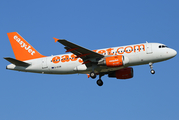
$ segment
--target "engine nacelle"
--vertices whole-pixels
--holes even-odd
[[[122,55],[118,55],[116,56],[106,57],[101,59],[101,60],[98,61],[98,65],[104,65],[108,67],[118,67],[123,66],[128,63],[129,63],[129,59],[126,57]]]
[[[127,68],[121,69],[108,74],[108,77],[114,77],[118,79],[128,79],[133,77],[133,68],[129,67]]]

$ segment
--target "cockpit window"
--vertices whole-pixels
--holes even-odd
[[[159,48],[169,48],[165,45],[159,45]]]

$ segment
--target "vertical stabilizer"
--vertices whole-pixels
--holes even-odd
[[[10,42],[15,56],[17,60],[23,61],[39,58],[44,57],[46,57],[42,55],[34,48],[22,37],[16,32],[10,32],[12,33],[7,33],[8,37]]]

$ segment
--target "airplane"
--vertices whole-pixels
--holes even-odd
[[[90,50],[68,41],[64,39],[60,39],[54,38],[55,42],[58,42],[62,44],[66,50],[66,52],[70,52],[72,53],[58,55],[46,56],[41,54],[34,48],[22,37],[16,32],[7,33],[10,42],[16,59],[9,57],[3,58],[13,64],[11,64],[6,66],[6,69],[18,71],[38,73],[47,74],[87,74],[88,78],[90,77],[94,80],[98,74],[100,78],[96,81],[98,86],[102,86],[103,82],[101,79],[102,76],[107,75],[111,78],[122,79],[128,79],[133,78],[134,75],[132,66],[148,64],[151,70],[151,74],[156,74],[153,68],[153,64],[159,62],[167,60],[172,58],[176,56],[177,52],[173,49],[169,48],[165,45],[160,43],[143,43],[131,45],[115,47],[101,49],[95,50]]]

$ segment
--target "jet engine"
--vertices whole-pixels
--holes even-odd
[[[98,61],[98,65],[103,65],[109,67],[118,67],[126,65],[128,62],[129,64],[129,59],[126,57],[122,55],[118,55],[116,56],[106,57],[101,59],[101,60]]]
[[[133,77],[133,68],[129,67],[128,68],[124,68],[110,73],[109,72],[108,77],[114,77],[118,79],[128,79]]]

